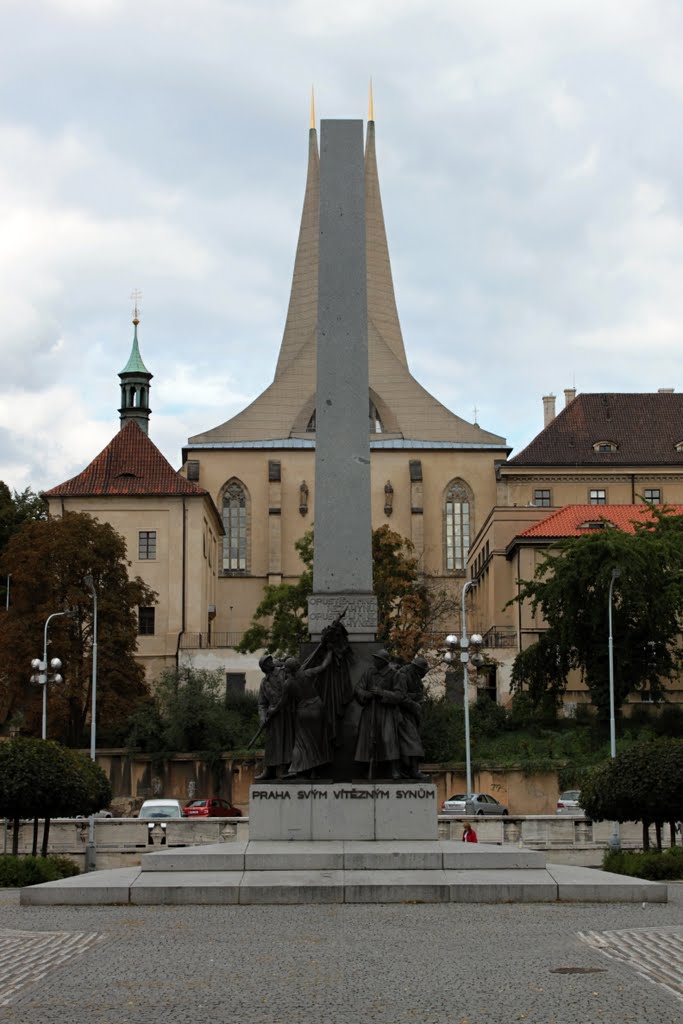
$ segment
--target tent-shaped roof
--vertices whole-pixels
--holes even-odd
[[[44,497],[48,498],[64,496],[75,497],[127,495],[207,495],[207,491],[178,474],[150,439],[134,421],[128,421],[102,452],[77,476],[45,492]]]

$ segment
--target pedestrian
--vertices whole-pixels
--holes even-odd
[[[464,842],[473,843],[477,843],[478,841],[477,835],[470,823],[465,823],[463,831],[462,840]]]

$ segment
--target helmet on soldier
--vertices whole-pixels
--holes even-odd
[[[284,665],[285,670],[291,673],[295,673],[300,667],[300,661],[294,657],[290,657],[285,660]]]
[[[390,655],[385,649],[381,649],[373,654],[373,658],[389,663],[391,659]]]
[[[259,659],[258,665],[260,670],[265,672],[266,666],[270,661],[271,665],[274,664],[272,655],[267,652]]]
[[[424,675],[429,669],[428,663],[425,658],[419,655],[415,655],[411,663],[421,670]]]

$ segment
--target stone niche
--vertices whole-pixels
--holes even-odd
[[[391,781],[332,783],[302,780],[301,782],[255,784],[250,787],[249,816],[249,836],[251,840],[299,840],[303,841],[358,840],[435,840],[438,834],[437,815],[437,793],[435,784],[410,781],[400,782]]]

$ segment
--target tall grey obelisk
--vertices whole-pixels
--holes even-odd
[[[318,640],[323,628],[346,609],[344,624],[352,641],[374,641],[377,623],[377,606],[372,587],[372,546],[369,426],[369,385],[363,122],[359,120],[321,120],[320,217],[318,300],[314,557],[313,592],[308,604],[310,638]]]

